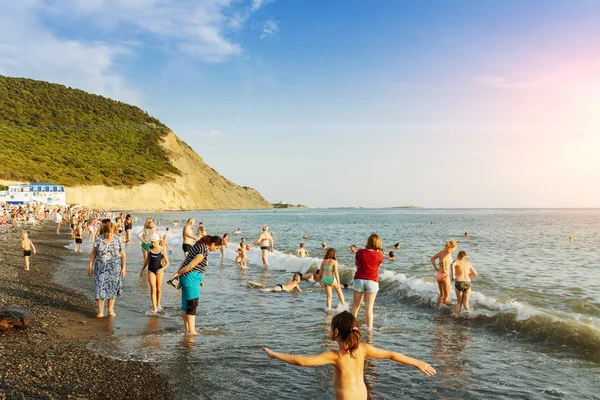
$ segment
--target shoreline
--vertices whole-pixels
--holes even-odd
[[[173,398],[173,392],[166,375],[159,372],[152,364],[138,361],[124,361],[98,354],[87,348],[90,344],[104,341],[109,342],[115,339],[106,330],[107,321],[95,319],[94,303],[82,293],[58,284],[54,280],[55,273],[60,273],[65,258],[70,252],[63,247],[69,240],[69,228],[63,228],[61,235],[56,235],[52,224],[45,223],[40,226],[0,231],[0,266],[0,308],[19,305],[29,311],[31,322],[27,329],[0,332],[0,398],[65,398],[69,397],[102,398]],[[24,271],[22,253],[20,249],[20,234],[23,229],[27,229],[38,253],[31,257],[31,271]],[[81,262],[87,262],[87,256],[81,256]]]

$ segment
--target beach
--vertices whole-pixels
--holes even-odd
[[[63,257],[69,252],[64,248],[68,237],[68,229],[56,236],[53,224],[48,223],[41,226],[33,227],[4,228],[0,235],[1,250],[0,255],[0,308],[19,305],[28,310],[32,320],[28,329],[0,332],[0,398],[16,399],[27,398],[130,398],[141,399],[153,396],[167,399],[173,396],[166,377],[148,363],[120,360],[116,358],[102,356],[90,349],[90,343],[102,343],[106,346],[114,345],[114,340],[107,329],[105,321],[95,321],[93,303],[87,295],[53,282],[54,274],[67,274]],[[24,271],[20,239],[22,228],[27,230],[38,251],[32,258],[31,271]]]
[[[138,213],[132,232],[135,237],[147,216],[161,221],[160,232],[169,227],[168,242],[173,249],[165,281],[182,261],[181,226],[171,224],[192,217],[214,235],[231,234],[223,261],[219,251],[209,254],[205,285],[201,290],[196,322],[197,336],[185,335],[180,313],[180,291],[163,284],[163,313],[152,315],[147,276],[139,274],[143,260],[139,243],[126,244],[128,271],[123,281],[123,295],[116,300],[117,318],[94,320],[93,281],[87,275],[87,262],[91,244],[84,240],[82,255],[75,255],[65,227],[58,237],[50,225],[32,231],[32,241],[39,247],[37,256],[32,257],[32,272],[41,271],[39,279],[18,268],[22,260],[17,249],[1,254],[10,261],[10,282],[11,303],[25,303],[36,315],[29,331],[3,333],[1,345],[10,373],[4,373],[3,387],[34,394],[85,393],[101,397],[118,390],[127,397],[142,397],[150,391],[179,399],[308,399],[333,398],[332,367],[299,368],[266,358],[260,347],[297,354],[316,354],[336,348],[328,333],[332,318],[342,310],[334,293],[332,310],[326,310],[324,290],[315,283],[301,281],[302,293],[266,293],[246,286],[250,280],[272,287],[290,280],[294,272],[313,272],[322,260],[321,242],[337,249],[341,282],[352,284],[355,269],[351,243],[362,249],[371,231],[380,234],[386,252],[399,242],[395,261],[384,261],[379,274],[380,289],[374,308],[374,331],[367,333],[362,309],[358,316],[364,342],[424,360],[434,366],[438,375],[427,378],[414,369],[384,360],[366,359],[365,380],[370,398],[461,399],[596,399],[600,375],[600,306],[597,244],[600,240],[600,210],[550,210],[298,209],[290,210]],[[437,309],[435,273],[428,259],[454,238],[479,273],[473,280],[470,318],[454,318],[450,308]],[[248,251],[248,270],[241,270],[234,260],[241,237],[253,243],[265,223],[275,235],[275,251],[269,255],[270,269],[263,269],[260,250],[255,246]],[[64,380],[57,372],[62,361],[71,368],[66,353],[88,361],[76,365],[84,370]],[[109,371],[126,368],[128,380],[103,387]],[[302,241],[311,257],[299,258],[293,254]],[[20,371],[18,364],[30,363],[31,375]],[[343,290],[349,306],[352,302],[352,289]],[[89,332],[70,341],[82,327]],[[56,284],[46,282],[54,269]],[[450,303],[457,301],[453,290]],[[241,234],[231,233],[240,226]]]

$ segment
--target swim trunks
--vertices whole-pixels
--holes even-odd
[[[75,243],[80,244],[84,243],[83,242],[82,238],[75,238]]]
[[[191,250],[192,245],[190,244],[188,244],[184,243],[183,245],[182,243],[182,248],[185,253],[189,252],[190,248]]]
[[[125,230],[132,230],[132,224],[125,224]]]
[[[467,281],[457,281],[456,283],[455,281],[455,286],[456,290],[461,291],[466,291],[470,289],[471,289],[471,282]]]
[[[283,291],[284,290],[284,286],[280,284],[278,285],[276,286],[279,286],[282,290]]]
[[[31,250],[24,250],[23,255],[25,256],[23,257],[27,257],[31,256]]]
[[[261,248],[260,246],[261,250],[265,250],[270,251],[271,247],[269,246],[261,246]]]

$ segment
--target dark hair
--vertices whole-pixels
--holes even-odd
[[[459,251],[458,256],[459,259],[462,259],[467,256],[467,254],[464,250],[460,250],[462,251]]]
[[[228,233],[225,233],[223,236],[223,238],[225,238],[229,236]]]
[[[332,320],[331,327],[334,333],[337,329],[337,336],[334,338],[339,338],[342,340],[344,347],[343,351],[348,352],[354,359],[354,352],[359,348],[361,334],[358,326],[358,322],[354,316],[349,311],[343,311],[335,316]]]
[[[109,218],[104,219],[102,220],[102,224],[110,223],[111,221],[111,219]]]
[[[220,246],[222,245],[222,241],[221,237],[217,236],[214,236],[206,235],[196,242],[196,245],[201,244],[207,245],[212,244],[216,244],[214,245]]]
[[[392,251],[389,252],[389,257],[394,257],[394,252]]]
[[[329,259],[336,260],[336,252],[334,248],[328,248],[324,257],[324,261],[325,260]]]

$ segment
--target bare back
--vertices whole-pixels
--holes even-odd
[[[457,260],[454,264],[454,272],[456,281],[470,282],[470,277],[473,276],[474,269],[472,265],[468,261],[464,260]]]
[[[192,226],[188,225],[186,225],[183,230],[183,243],[186,244],[194,244],[195,240],[192,228]]]
[[[367,352],[364,344],[361,343],[352,357],[349,353],[342,354],[341,350],[335,351],[338,357],[334,363],[334,376],[333,381],[336,399],[340,400],[359,399],[363,400],[367,399],[367,389],[364,380],[364,363]]]

